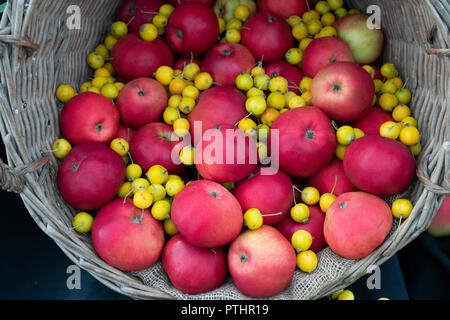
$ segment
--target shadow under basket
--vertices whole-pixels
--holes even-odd
[[[120,293],[136,299],[250,299],[237,290],[230,278],[217,290],[199,295],[186,295],[174,288],[159,262],[148,269],[133,273],[123,272],[110,266],[98,257],[93,249],[90,235],[81,235],[72,229],[71,220],[76,212],[62,200],[56,184],[57,160],[45,150],[50,150],[53,143],[60,136],[58,118],[62,105],[55,99],[56,86],[65,83],[77,88],[92,74],[86,62],[86,57],[104,38],[120,4],[120,0],[58,0],[44,0],[38,1],[10,0],[0,22],[0,132],[7,151],[7,164],[0,161],[0,186],[7,191],[19,193],[30,214],[42,230],[51,237],[70,259],[108,287]],[[410,106],[419,123],[423,149],[417,160],[417,176],[411,188],[401,196],[410,198],[415,206],[411,215],[400,223],[395,221],[390,234],[380,246],[367,257],[357,260],[344,259],[327,248],[318,253],[319,265],[312,273],[303,273],[297,270],[289,286],[273,299],[319,299],[347,286],[366,274],[368,266],[380,265],[427,229],[444,198],[450,194],[449,183],[449,108],[448,104],[449,84],[449,43],[450,7],[447,1],[431,0],[405,0],[393,1],[355,0],[346,2],[348,7],[365,12],[367,7],[374,4],[381,10],[381,22],[385,37],[385,47],[381,61],[394,63],[413,94]],[[74,5],[79,7],[81,15],[80,29],[69,29],[67,23],[73,12],[67,9]]]

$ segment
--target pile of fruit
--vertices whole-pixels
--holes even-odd
[[[94,250],[107,264],[124,271],[144,270],[160,260],[173,286],[185,293],[196,294],[213,290],[221,285],[229,274],[240,292],[252,297],[266,297],[278,294],[289,285],[295,272],[313,273],[321,262],[317,253],[327,247],[347,259],[363,259],[382,243],[392,228],[393,218],[406,219],[414,207],[408,199],[398,199],[390,207],[380,196],[399,195],[407,190],[415,176],[415,157],[421,152],[420,135],[410,109],[411,93],[392,62],[376,66],[384,44],[382,30],[366,28],[366,15],[345,8],[342,0],[315,1],[241,0],[195,1],[125,0],[117,12],[117,17],[103,43],[87,56],[87,63],[93,71],[92,78],[75,89],[67,85],[59,85],[56,96],[64,105],[60,115],[61,138],[53,144],[53,153],[61,161],[57,178],[58,187],[65,202],[80,212],[73,218],[73,228],[80,233],[91,233]]]

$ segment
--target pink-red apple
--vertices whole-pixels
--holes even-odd
[[[228,265],[232,280],[238,289],[244,294],[250,297],[261,298],[277,295],[287,287],[291,281],[296,267],[296,255],[292,245],[278,230],[270,226],[264,225],[256,230],[247,230],[240,234],[238,238],[231,243],[228,254]]]
[[[332,161],[316,174],[309,178],[308,182],[308,186],[311,186],[317,188],[320,194],[329,193],[333,192],[333,194],[337,196],[343,193],[357,191],[357,189],[351,182],[345,173],[342,161],[336,158],[335,157]]]
[[[246,96],[234,87],[228,86],[216,86],[202,92],[199,97],[198,102],[193,111],[187,116],[190,123],[190,129],[191,137],[195,143],[202,139],[203,133],[208,129],[213,128],[220,123],[234,126],[237,123],[247,115],[245,107]],[[197,122],[197,125],[201,124],[202,130],[194,135],[194,129]]]
[[[272,144],[277,143],[277,136],[278,134],[279,162],[280,169],[292,176],[302,178],[311,176],[317,173],[330,162],[333,157],[337,142],[335,132],[329,119],[319,108],[312,106],[292,109],[281,114],[273,124],[270,132]]]
[[[197,180],[190,183],[188,186],[175,196],[172,204],[171,217],[177,229],[184,238],[190,243],[195,246],[206,248],[214,248],[222,246],[231,242],[239,235],[243,226],[243,215],[241,207],[236,198],[224,187],[220,184],[209,180]]]
[[[296,93],[297,94],[301,94],[301,93],[298,87],[303,77],[303,73],[300,68],[289,63],[283,60],[279,60],[281,61],[276,61],[268,64],[264,66],[265,73],[272,78],[279,76],[284,77],[288,82],[288,90]]]
[[[119,128],[116,134],[113,138],[113,139],[117,138],[121,138],[125,140],[129,143],[131,143],[136,131],[135,129],[127,126],[122,123],[119,123]]]
[[[354,62],[354,58],[350,49],[346,42],[340,39],[333,37],[323,37],[312,40],[304,52],[302,63],[302,69],[306,75],[313,78],[319,71],[331,63],[339,62],[341,61]]]
[[[125,0],[117,10],[117,20],[122,21],[128,24],[128,29],[130,33],[138,33],[141,25],[147,23],[151,23],[154,16],[158,13],[159,9],[165,2],[161,0]]]
[[[191,244],[178,233],[168,241],[164,247],[162,258],[162,264],[164,269],[175,288],[185,293],[192,294],[197,294],[212,291],[221,285],[225,280],[227,273],[227,261],[224,247],[211,248],[213,249],[196,247]]]
[[[337,36],[348,44],[353,54],[356,63],[361,64],[371,64],[381,55],[384,41],[384,35],[380,28],[368,28],[367,24],[369,17],[363,14],[353,14],[351,15],[347,15],[337,20],[334,26],[337,32]]]
[[[447,196],[439,208],[431,224],[427,230],[432,236],[437,237],[445,237],[450,236],[450,197]]]
[[[172,151],[180,142],[175,137],[172,126],[158,122],[154,122],[142,126],[136,133],[130,145],[130,150],[131,156],[134,162],[140,165],[145,173],[152,165],[161,165],[168,170],[170,174],[176,174],[181,175],[185,173],[186,166],[182,164],[178,164],[172,161]]]
[[[366,116],[370,110],[374,96],[375,90],[374,83],[368,72],[355,63],[349,62],[335,62],[320,70],[312,80],[311,87],[312,104],[320,108],[330,117],[335,120],[344,122],[358,120]]]
[[[159,67],[163,65],[173,66],[173,54],[165,42],[159,38],[152,41],[146,41],[142,40],[135,34],[130,34],[118,40],[118,41],[111,50],[111,62],[118,75],[128,80],[144,77],[150,78],[157,69]]]
[[[324,233],[325,239],[330,248],[336,253],[348,259],[357,259],[364,258],[376,249],[384,240],[391,229],[393,219],[391,210],[388,204],[380,198],[374,195],[364,192],[349,192],[341,195],[334,201],[328,209],[325,217],[324,228]]]
[[[144,210],[136,207],[131,199],[118,198],[105,205],[98,213],[95,218],[92,228],[92,241],[95,252],[107,263],[112,266],[123,271],[137,271],[145,269],[151,266],[158,260],[161,255],[165,240],[164,231],[161,223],[152,217],[148,208]]]
[[[115,197],[125,178],[126,172],[124,161],[117,153],[107,146],[101,143],[95,142],[89,142],[75,146],[69,153],[59,166],[57,176],[57,184],[62,198],[71,206],[77,209],[84,210],[91,210],[100,208]]]
[[[212,180],[221,183],[238,181],[246,178],[254,171],[258,163],[256,142],[242,130],[234,126],[226,124],[218,124],[216,127],[208,130],[204,133],[203,138],[196,146],[195,151],[195,165],[198,172],[204,179]]]
[[[406,146],[399,141],[380,136],[370,135],[358,139],[350,144],[345,153],[343,163],[344,169],[347,176],[355,187],[364,191],[380,195],[393,195],[398,194],[406,190],[410,185],[414,179],[416,166],[414,157]]]
[[[202,70],[211,74],[215,82],[219,83],[226,86],[235,86],[235,79],[241,72],[250,73],[251,69],[255,66],[255,60],[251,52],[243,45],[235,43],[221,43],[209,50],[204,59]]]
[[[132,127],[137,128],[147,123],[159,121],[161,118],[167,103],[168,96],[166,91],[162,84],[151,78],[137,78],[127,83],[120,92],[116,102],[120,115],[122,121],[126,124]]]
[[[108,143],[116,134],[119,127],[119,113],[114,105],[112,101],[99,94],[89,92],[81,93],[70,100],[65,104],[60,114],[59,124],[62,135],[73,145],[89,142],[97,142]]]
[[[285,173],[279,170],[273,175],[261,174],[261,168],[257,168],[257,170],[252,174],[247,179],[237,183],[233,193],[241,205],[243,212],[246,212],[248,209],[255,208],[259,209],[263,215],[263,223],[267,225],[272,225],[280,221],[289,213],[293,203],[293,183],[290,177]],[[268,214],[270,216],[264,216]]]
[[[270,11],[275,13],[282,17],[282,18],[287,19],[292,16],[302,16],[304,12],[306,12],[309,8],[313,8],[313,0],[285,0],[281,1],[273,0],[258,0],[258,9],[261,11]]]
[[[267,63],[280,60],[284,57],[286,51],[294,46],[294,40],[289,26],[283,18],[272,12],[266,11],[262,11],[253,15],[245,22],[241,32],[241,43],[249,49],[253,54],[256,60]]]
[[[216,42],[219,35],[219,29],[218,20],[212,8],[206,6],[197,2],[186,2],[175,8],[169,18],[168,24],[166,28],[166,39],[170,48],[181,56],[188,57],[192,55],[196,57],[208,51]]]
[[[355,128],[359,128],[363,131],[365,135],[380,135],[380,128],[382,124],[388,121],[394,121],[390,113],[385,111],[380,108],[376,107],[372,107],[365,117],[359,120],[352,122],[351,126]]]
[[[318,206],[308,206],[310,213],[310,215],[307,222],[303,223],[299,223],[295,222],[289,214],[285,217],[278,223],[274,227],[278,229],[288,241],[291,241],[292,236],[296,231],[300,230],[304,230],[309,232],[313,238],[313,240],[310,249],[316,253],[324,249],[327,245],[324,238],[323,229],[325,219],[325,215]]]

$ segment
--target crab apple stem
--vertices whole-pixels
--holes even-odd
[[[296,85],[294,81],[290,80],[288,81],[294,86],[288,86],[288,88],[293,88],[298,89],[303,95],[303,93],[299,86]]]
[[[292,186],[293,194],[294,204],[297,205],[296,198],[295,190],[296,192],[296,190],[300,192],[301,194],[302,192],[302,191],[294,185]]]
[[[253,115],[253,113],[250,113],[243,118],[238,121],[234,126],[238,126],[239,123],[243,120]]]
[[[192,64],[193,63],[194,55],[192,51],[190,53],[190,64]]]
[[[305,0],[308,12],[309,10],[310,12],[310,8],[309,1],[308,0]]]
[[[251,29],[252,28],[243,26],[239,29],[244,29],[252,31],[251,30]]]
[[[144,215],[144,209],[140,209],[143,210],[141,212],[141,216],[140,217],[142,222]]]
[[[223,86],[222,85],[221,83],[213,82],[211,83],[219,86]]]
[[[283,214],[283,212],[277,212],[279,213],[268,214],[264,214],[260,215],[263,217],[268,216],[274,216]]]
[[[126,194],[124,198],[123,204],[127,203],[126,202],[126,200],[130,194],[134,192],[134,188],[132,188],[129,193]]]
[[[132,16],[130,20],[127,24],[127,27],[135,18],[135,16]]]
[[[128,152],[128,155],[132,164],[134,164],[134,162],[130,152]]]
[[[336,187],[337,183],[337,179],[338,179],[337,175],[335,175],[335,180],[334,185],[331,191],[332,196],[333,194],[333,193]]]
[[[410,78],[406,78],[406,79],[402,87],[402,89],[405,88],[406,85],[409,79]]]
[[[57,149],[53,149],[55,150],[43,150],[40,152],[47,153],[52,153],[57,151]]]
[[[160,13],[158,12],[154,12],[141,10],[140,12],[144,14],[155,14],[156,15]]]

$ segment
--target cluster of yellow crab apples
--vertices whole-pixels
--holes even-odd
[[[367,28],[365,15],[356,10],[347,10],[342,0],[310,1],[241,0],[237,1],[126,1],[117,10],[117,18],[104,39],[87,57],[87,63],[93,72],[92,77],[76,89],[64,83],[56,89],[56,98],[64,104],[60,116],[61,137],[53,144],[53,154],[61,160],[57,180],[62,199],[80,212],[73,217],[73,229],[84,234],[90,234],[95,252],[107,263],[123,271],[143,270],[160,261],[174,287],[187,294],[197,294],[217,289],[228,276],[245,296],[266,297],[277,295],[288,287],[296,272],[313,273],[320,265],[320,252],[328,247],[337,254],[349,259],[360,259],[370,254],[382,243],[392,228],[393,218],[406,219],[414,209],[409,199],[399,198],[390,207],[381,196],[394,196],[406,191],[414,179],[415,159],[421,152],[420,134],[410,109],[411,93],[393,63],[377,63],[383,48],[384,39],[382,30]],[[349,290],[340,290],[332,299],[355,299]]]

